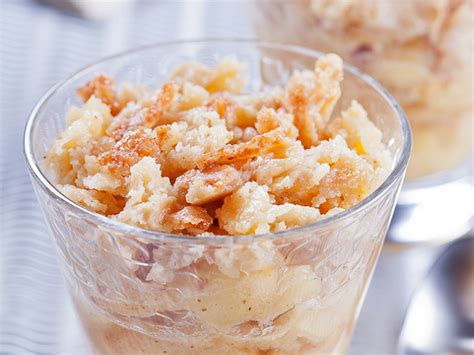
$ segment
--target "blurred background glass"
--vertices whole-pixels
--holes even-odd
[[[33,193],[22,155],[22,133],[29,111],[44,92],[55,83],[85,65],[103,56],[141,45],[180,38],[219,37],[234,37],[253,38],[258,35],[253,18],[257,14],[254,2],[243,0],[206,1],[136,0],[99,0],[95,1],[51,0],[46,1],[24,0],[0,0],[0,7],[0,273],[0,351],[6,353],[83,353],[85,349],[81,332],[58,270],[52,244]],[[423,243],[415,245],[387,244],[384,248],[365,302],[350,350],[350,354],[383,353],[394,353],[406,309],[413,292],[443,248],[442,244]],[[405,193],[406,209],[399,209],[392,232],[411,242],[413,234],[420,240],[430,240],[448,234],[452,239],[472,228],[473,201],[472,176],[467,170],[452,171],[453,164],[442,169],[450,171],[441,178],[423,179],[410,185],[415,194]],[[455,130],[450,121],[444,123],[440,130],[448,135]],[[444,192],[442,200],[432,188],[441,186]],[[465,134],[472,129],[472,118],[463,129]],[[284,28],[285,17],[277,18],[280,27]],[[472,146],[472,142],[459,138],[459,143]],[[470,103],[472,109],[472,80],[470,80]],[[455,159],[470,166],[469,159]],[[291,37],[286,42],[297,42],[298,37]]]
[[[389,239],[400,242],[413,242],[454,239],[468,231],[472,223],[472,211],[468,208],[474,198],[472,187],[472,165],[474,112],[473,108],[474,2],[466,0],[357,1],[337,0],[261,0],[255,2],[254,27],[258,36],[265,39],[286,43],[294,43],[326,52],[335,52],[342,56],[344,60],[360,68],[382,83],[395,97],[407,113],[413,132],[413,149],[404,190],[401,195]]]

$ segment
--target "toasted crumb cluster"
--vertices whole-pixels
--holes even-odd
[[[113,79],[103,73],[77,90],[84,103],[81,107],[72,107],[68,114],[68,128],[58,136],[47,155],[46,163],[60,189],[68,198],[90,210],[129,224],[161,232],[191,235],[241,235],[274,232],[311,223],[350,207],[363,199],[377,187],[390,171],[392,159],[380,132],[368,117],[363,107],[355,101],[338,115],[333,114],[333,109],[341,94],[340,84],[343,79],[342,61],[337,55],[326,55],[316,62],[314,70],[295,71],[285,87],[268,88],[256,93],[243,93],[245,79],[243,75],[244,64],[233,58],[224,58],[213,69],[198,63],[183,64],[173,72],[169,80],[156,90],[135,84],[125,84],[117,91]]]

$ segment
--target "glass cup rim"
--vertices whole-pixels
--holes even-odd
[[[232,236],[226,235],[194,236],[165,233],[146,229],[121,222],[89,210],[75,203],[59,191],[43,172],[33,153],[32,131],[35,127],[37,115],[52,96],[59,90],[73,81],[87,71],[98,65],[134,54],[152,49],[194,44],[209,45],[234,43],[285,51],[314,58],[316,59],[325,54],[319,51],[295,45],[244,38],[217,38],[191,39],[164,41],[137,47],[115,54],[103,57],[93,63],[87,64],[54,85],[44,94],[34,106],[28,117],[23,136],[23,152],[31,177],[45,189],[50,197],[69,207],[76,212],[87,217],[101,227],[142,238],[154,242],[160,241],[165,242],[218,243],[251,242],[256,239],[271,239],[282,238],[288,234],[310,232],[350,218],[362,210],[371,206],[389,190],[404,173],[408,163],[411,151],[412,139],[411,129],[406,114],[390,93],[372,77],[350,64],[344,63],[344,72],[349,72],[362,80],[377,92],[389,105],[395,112],[401,127],[403,142],[400,154],[392,170],[385,180],[371,193],[364,199],[353,206],[341,212],[313,223],[281,231],[262,234],[242,235]]]

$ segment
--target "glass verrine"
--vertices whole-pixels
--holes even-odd
[[[409,158],[411,139],[410,130],[403,112],[393,99],[371,78],[351,67],[345,66],[341,98],[335,112],[348,105],[352,99],[359,100],[381,131],[394,160],[393,170],[379,188],[360,203],[345,211],[310,225],[268,235],[188,237],[155,232],[124,224],[91,212],[71,202],[55,188],[41,162],[55,136],[65,128],[65,116],[70,105],[76,102],[75,89],[101,70],[115,77],[118,82],[129,81],[155,86],[166,79],[171,69],[186,61],[196,60],[212,66],[221,56],[232,55],[247,63],[249,81],[246,89],[251,92],[265,85],[284,84],[293,69],[313,66],[320,53],[304,48],[244,40],[223,39],[174,42],[145,47],[105,59],[80,71],[51,89],[33,110],[25,131],[25,152],[36,193],[53,235],[63,272],[94,353],[172,354],[193,353],[288,353],[340,353],[347,350],[354,325],[389,223]]]

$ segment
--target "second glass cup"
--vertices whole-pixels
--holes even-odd
[[[65,128],[64,118],[69,107],[75,100],[75,90],[96,72],[105,71],[120,81],[129,81],[155,85],[165,80],[171,68],[188,60],[196,60],[208,65],[214,65],[219,57],[234,55],[248,64],[249,92],[266,85],[283,84],[293,69],[312,66],[321,53],[297,47],[274,45],[251,41],[216,40],[168,43],[144,48],[103,60],[80,71],[51,90],[32,111],[25,133],[25,152],[34,186],[57,247],[61,266],[79,315],[94,353],[149,354],[153,353],[186,354],[250,354],[341,353],[347,351],[355,323],[390,221],[409,158],[411,139],[408,124],[402,111],[392,98],[369,77],[350,67],[345,68],[342,94],[336,113],[353,99],[359,100],[379,128],[394,158],[393,170],[380,187],[366,199],[346,211],[310,225],[272,234],[234,237],[227,236],[187,237],[154,232],[123,224],[86,210],[70,201],[57,190],[42,166],[43,157],[55,136]],[[152,279],[143,277],[153,269],[161,276]]]

